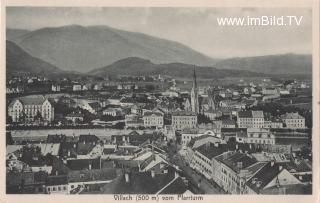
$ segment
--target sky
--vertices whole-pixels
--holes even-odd
[[[39,29],[45,27],[55,27],[73,24],[86,26],[95,25],[106,25],[112,27],[129,31],[139,32],[154,36],[179,42],[185,44],[193,49],[213,58],[223,58],[253,56],[288,53],[309,54],[312,52],[312,13],[311,9],[305,8],[170,8],[144,7],[122,8],[118,7],[114,8],[110,7],[7,7],[6,12],[6,23],[7,28],[15,28],[33,30]],[[217,18],[222,17],[246,17],[274,16],[279,17],[288,15],[300,17],[303,16],[300,26],[219,26],[217,22]]]

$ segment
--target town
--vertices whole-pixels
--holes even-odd
[[[7,100],[6,137],[6,190],[9,194],[178,194],[182,197],[194,194],[312,194],[312,79],[298,78],[245,77],[211,80],[198,78],[196,67],[189,80],[162,75],[101,77],[93,76],[50,78],[38,75],[14,76],[7,78],[6,96]]]

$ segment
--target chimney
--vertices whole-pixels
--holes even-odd
[[[273,159],[271,162],[271,167],[273,167],[275,163],[275,161]]]
[[[151,170],[151,177],[154,178],[155,176],[155,171],[153,170]]]
[[[125,182],[128,183],[130,182],[129,178],[129,174],[127,173],[125,173]]]
[[[280,172],[283,168],[280,164],[279,169]]]

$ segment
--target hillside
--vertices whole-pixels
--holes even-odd
[[[155,63],[166,63],[177,62],[202,65],[210,65],[214,63],[214,60],[179,43],[154,37],[139,33],[125,31],[105,26],[91,26],[85,27],[77,25],[72,25],[63,27],[49,28],[45,28],[29,32],[14,39],[15,43],[32,55],[50,63],[64,70],[84,72],[87,72],[96,68],[102,67],[124,58],[131,57],[138,57],[148,59]]]
[[[197,76],[200,78],[223,78],[229,76],[238,76],[243,77],[250,76],[254,77],[261,76],[266,76],[266,74],[257,73],[248,71],[230,70],[224,70],[218,69],[211,67],[190,65],[190,64],[177,63],[157,64],[152,63],[150,60],[134,57],[130,57],[118,61],[108,66],[103,67],[89,72],[89,74],[97,76],[127,75],[155,75],[159,74],[164,75],[175,77],[179,77],[192,78],[193,72],[194,67],[197,72]]]
[[[59,74],[63,72],[58,68],[42,60],[32,56],[31,55],[27,53],[14,43],[10,41],[6,41],[6,68],[7,74],[9,77],[11,75],[28,74],[46,75],[45,76],[56,74]]]
[[[26,34],[30,32],[29,30],[19,29],[13,29],[7,28],[6,31],[6,40],[11,40],[11,41],[15,39],[16,38],[21,37],[21,36]]]
[[[281,55],[272,55],[252,57],[232,58],[222,60],[216,63],[215,66],[220,69],[228,69],[247,70],[257,72],[275,74],[312,74],[312,55],[284,54]]]

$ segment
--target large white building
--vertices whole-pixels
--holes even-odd
[[[275,144],[275,135],[272,133],[271,133],[269,129],[257,128],[248,128],[247,131],[247,133],[238,133],[236,138],[238,142],[246,143],[259,144]]]
[[[164,117],[163,113],[160,112],[146,111],[143,115],[144,126],[147,127],[153,127],[162,128],[164,124]]]
[[[197,126],[197,117],[196,113],[188,111],[178,111],[172,113],[172,125],[175,129],[176,130],[181,130],[187,128],[196,128]]]
[[[264,115],[263,111],[239,111],[237,117],[237,123],[239,128],[263,128],[264,126],[265,118],[264,120]]]
[[[297,129],[305,128],[305,118],[297,113],[287,113],[281,117],[284,123],[286,128]]]
[[[22,97],[14,100],[9,104],[8,109],[8,114],[11,118],[13,122],[17,122],[25,120],[26,121],[34,121],[34,120],[37,116],[41,116],[41,117],[44,121],[48,121],[50,122],[54,120],[54,108],[51,102],[47,99],[41,96],[42,97]]]

